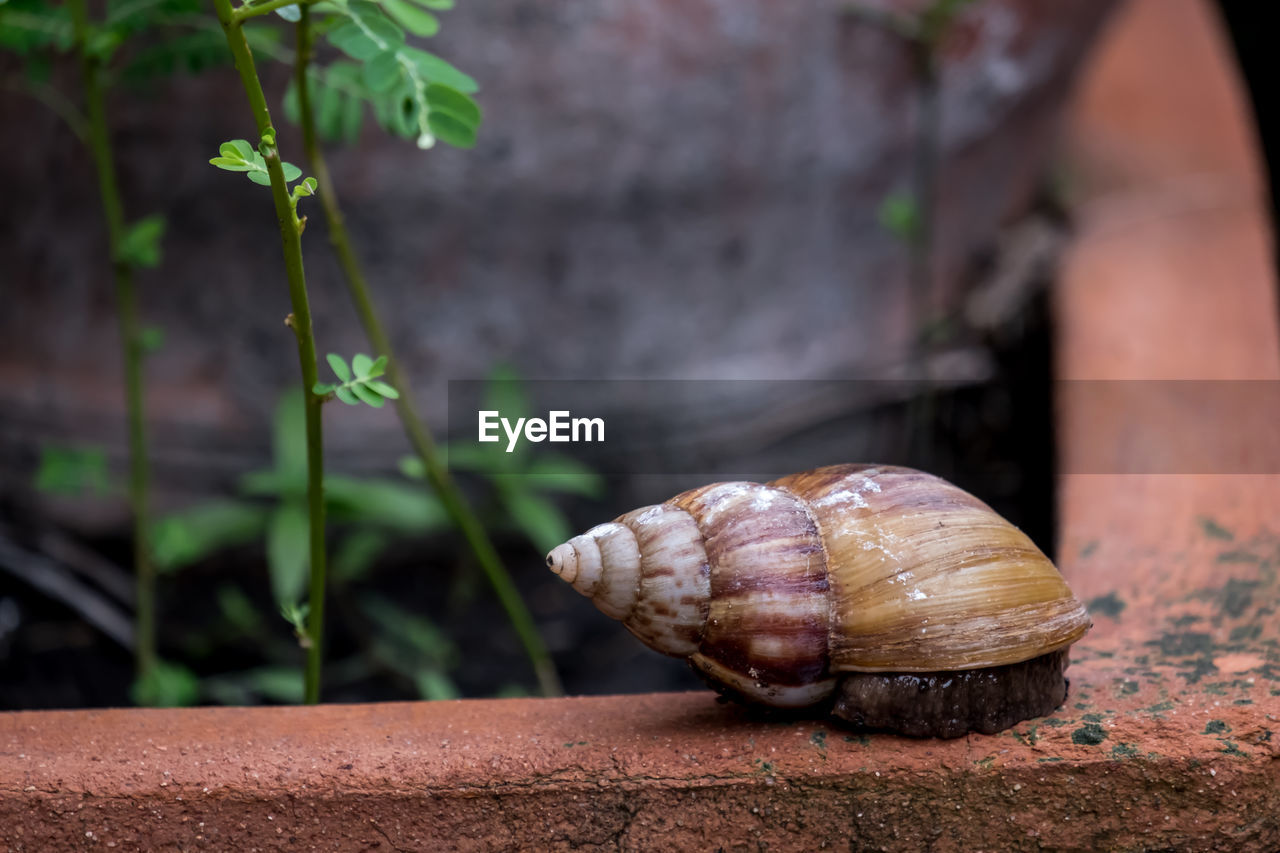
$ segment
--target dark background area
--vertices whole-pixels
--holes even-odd
[[[1268,38],[1270,30],[1268,26],[1270,9],[1266,5],[1242,0],[1218,0],[1217,6],[1230,33],[1239,66],[1250,96],[1259,139],[1268,173],[1273,229],[1279,220],[1277,202],[1280,197],[1280,174],[1277,169],[1280,159],[1280,115],[1277,111],[1277,100],[1274,82],[1279,71],[1273,42]]]

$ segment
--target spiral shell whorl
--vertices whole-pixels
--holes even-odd
[[[803,502],[790,492],[772,486],[733,481],[696,489],[672,499],[672,503],[685,509],[696,518],[704,536],[710,567],[710,602],[707,625],[700,648],[690,661],[695,669],[746,698],[778,707],[802,707],[823,700],[835,686],[827,671],[830,614],[826,558],[819,533]]]
[[[548,567],[582,594],[588,596],[603,613],[618,620],[651,648],[675,656],[686,657],[696,653],[706,620],[709,592],[707,557],[698,525],[688,513],[667,504],[640,508],[613,522],[597,526],[553,550],[547,557]]]
[[[735,481],[688,491],[665,503],[636,510],[572,539],[549,554],[548,566],[653,649],[686,658],[697,671],[743,697],[781,707],[803,707],[825,699],[835,686],[828,673],[830,618],[826,558],[817,527],[801,499],[782,488]]]

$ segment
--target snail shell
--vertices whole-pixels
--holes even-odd
[[[973,496],[933,475],[897,466],[838,465],[789,476],[768,483],[728,482],[692,489],[658,505],[637,509],[559,545],[546,557],[550,569],[656,651],[684,658],[711,685],[732,698],[782,709],[830,705],[833,714],[855,724],[919,735],[956,736],[970,730],[997,731],[1023,719],[1052,712],[1065,698],[1066,648],[1089,630],[1090,618],[1054,566],[1027,536]]]

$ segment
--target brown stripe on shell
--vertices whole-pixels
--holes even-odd
[[[825,559],[818,532],[802,502],[788,492],[754,483],[721,483],[679,495],[670,502],[688,511],[699,522],[710,565],[710,609],[695,669],[735,673],[735,690],[752,683],[754,692],[812,684],[826,678],[829,610]]]
[[[639,591],[635,606],[623,622],[627,628],[650,647],[667,654],[686,657],[697,651],[708,612],[709,580],[708,558],[698,525],[689,513],[667,503],[640,509],[619,517],[617,522],[631,529],[636,538],[641,560]]]
[[[1090,619],[1051,563],[1024,534],[976,498],[938,478],[912,470],[880,466],[837,466],[780,479],[776,484],[803,494],[822,534],[831,570],[832,625],[830,642],[832,670],[932,671],[996,666],[1033,658],[1073,642],[1087,630]]]
[[[623,620],[632,612],[638,597],[641,572],[641,557],[635,535],[628,526],[613,522],[596,526],[586,533],[596,541],[603,573],[591,593],[592,600],[602,612],[614,619]]]

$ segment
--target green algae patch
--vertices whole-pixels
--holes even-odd
[[[1094,598],[1087,603],[1088,610],[1094,614],[1106,616],[1114,620],[1118,620],[1121,613],[1128,605],[1113,592]]]
[[[1200,516],[1199,521],[1201,529],[1207,537],[1224,541],[1234,541],[1235,537],[1233,533],[1210,517],[1206,516]]]
[[[1071,735],[1072,742],[1078,745],[1098,745],[1107,738],[1107,734],[1100,724],[1090,722],[1073,731]]]
[[[1112,758],[1119,760],[1135,757],[1141,754],[1139,749],[1131,743],[1121,742],[1112,747],[1110,754]]]

